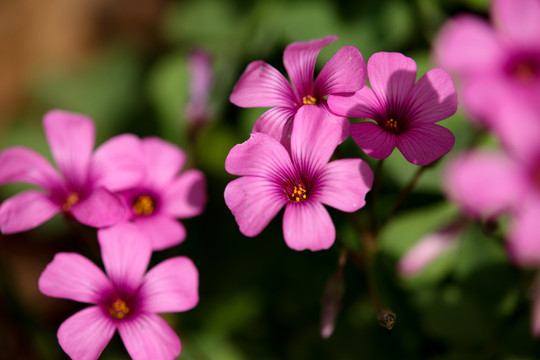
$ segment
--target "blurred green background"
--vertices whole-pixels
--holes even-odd
[[[56,107],[90,115],[97,124],[97,144],[124,131],[142,136],[157,135],[179,145],[189,154],[192,164],[207,174],[209,201],[205,213],[197,218],[184,220],[189,238],[179,246],[153,254],[152,264],[179,254],[191,256],[200,271],[200,304],[190,312],[163,315],[178,333],[184,346],[180,359],[199,360],[499,359],[524,360],[540,358],[540,346],[530,336],[530,298],[532,273],[512,267],[506,257],[500,229],[491,231],[481,224],[468,224],[456,248],[412,278],[401,278],[396,271],[396,262],[420,237],[443,226],[455,218],[457,210],[445,200],[440,187],[441,172],[449,157],[470,144],[475,132],[461,112],[442,123],[456,134],[456,148],[435,166],[426,171],[410,197],[382,231],[373,267],[376,288],[382,303],[397,314],[396,326],[390,331],[377,324],[377,312],[369,296],[365,270],[350,260],[345,267],[345,295],[334,333],[328,340],[320,337],[321,300],[327,280],[335,270],[340,249],[345,246],[361,254],[363,250],[347,215],[330,209],[339,237],[332,249],[315,253],[287,249],[281,231],[281,213],[259,237],[243,237],[223,200],[223,190],[232,177],[224,171],[224,161],[231,147],[248,139],[251,127],[263,109],[240,109],[227,101],[234,84],[249,62],[262,59],[283,71],[282,54],[287,44],[336,34],[340,39],[321,51],[317,64],[317,70],[343,45],[356,45],[366,60],[377,51],[398,51],[416,59],[421,77],[430,67],[430,45],[440,25],[451,16],[464,11],[486,16],[488,0],[270,1],[215,0],[181,1],[155,0],[116,1],[22,0],[0,3],[0,39],[4,48],[0,58],[0,149],[15,145],[27,146],[51,158],[40,122],[45,112]],[[101,265],[94,230],[56,218],[41,227],[25,233],[0,237],[0,359],[67,359],[56,341],[56,330],[63,320],[85,305],[66,300],[48,298],[38,292],[36,280],[57,251],[78,251]],[[210,101],[211,119],[190,142],[185,111],[189,87],[188,54],[196,48],[211,53],[215,75]],[[385,213],[416,170],[396,151],[385,163],[378,210]],[[101,356],[104,360],[129,358],[117,334]],[[0,187],[0,201],[29,186],[18,183]],[[341,148],[348,156],[365,157],[349,139]],[[361,210],[360,219],[365,222],[369,219]]]

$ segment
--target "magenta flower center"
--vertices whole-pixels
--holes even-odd
[[[109,313],[111,317],[117,320],[120,320],[124,318],[130,313],[130,309],[125,301],[121,299],[116,299],[109,307]]]
[[[62,210],[65,212],[69,212],[72,206],[76,204],[80,199],[79,194],[75,192],[71,192],[62,206]]]
[[[307,199],[307,190],[300,182],[296,185],[292,187],[294,188],[288,190],[287,195],[289,200],[295,202],[299,202],[303,201]]]
[[[314,97],[310,95],[306,95],[308,96],[304,96],[302,100],[304,105],[317,105],[317,99]]]
[[[153,214],[155,210],[155,202],[153,198],[151,196],[143,194],[138,196],[133,203],[132,208],[133,211],[136,215],[141,216],[147,216]]]
[[[529,84],[537,80],[540,76],[540,63],[538,59],[538,55],[535,56],[531,55],[526,55],[528,56],[523,56],[518,59],[515,59],[507,64],[507,70],[511,77],[524,84]]]
[[[392,118],[389,118],[384,125],[384,129],[388,132],[396,134],[400,132],[399,126],[398,125],[398,121]]]

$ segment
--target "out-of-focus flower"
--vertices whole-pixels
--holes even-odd
[[[489,127],[492,116],[498,112],[501,104],[512,102],[519,106],[536,106],[540,95],[540,32],[540,0],[493,0],[491,4],[491,12],[492,26],[483,19],[472,15],[460,15],[448,21],[441,29],[434,42],[434,57],[438,65],[457,75],[462,87],[461,93],[465,107],[474,118]]]
[[[184,227],[177,219],[189,218],[199,215],[203,212],[207,200],[205,175],[200,171],[195,169],[191,169],[179,174],[186,161],[186,155],[180,148],[159,138],[153,137],[147,137],[131,144],[133,152],[142,154],[138,160],[141,166],[145,171],[145,176],[130,188],[119,193],[127,205],[127,220],[131,220],[138,228],[146,232],[150,238],[154,250],[161,250],[181,243],[186,238],[186,231]]]
[[[133,225],[128,223],[122,223],[115,226],[97,231],[106,274],[87,258],[75,253],[58,253],[39,278],[39,290],[48,296],[68,299],[85,303],[95,304],[76,313],[64,321],[60,326],[57,334],[59,342],[64,351],[73,359],[97,359],[114,334],[117,329],[128,352],[133,359],[174,359],[180,354],[181,348],[180,340],[174,331],[157,313],[187,311],[198,304],[198,272],[192,261],[185,257],[174,257],[161,262],[145,274],[151,255],[151,246],[148,238]]]
[[[301,107],[296,114],[292,130],[290,155],[282,144],[267,134],[253,133],[248,141],[233,148],[226,159],[225,168],[230,174],[243,176],[227,184],[225,191],[225,202],[234,215],[242,233],[247,236],[255,236],[259,234],[284,205],[283,230],[284,238],[289,247],[296,250],[309,249],[315,251],[329,248],[335,240],[335,228],[328,212],[323,204],[348,212],[353,212],[361,208],[365,203],[364,197],[371,187],[373,180],[373,174],[368,164],[360,159],[343,159],[329,162],[334,150],[341,141],[341,121],[317,107],[312,105]]]
[[[340,49],[325,65],[314,81],[314,71],[316,59],[321,49],[336,40],[338,36],[329,36],[324,38],[305,42],[298,42],[288,45],[284,51],[283,62],[290,79],[291,85],[280,72],[270,65],[262,61],[255,61],[250,63],[236,84],[230,97],[230,101],[234,104],[241,107],[273,107],[258,118],[252,131],[266,133],[280,141],[288,148],[290,139],[292,121],[298,109],[304,105],[316,105],[328,111],[326,96],[332,94],[340,95],[354,92],[362,88],[366,82],[366,66],[362,55],[355,47],[347,46]],[[341,136],[345,139],[349,136],[349,124],[347,118],[339,117],[336,121],[341,122],[343,128]]]
[[[199,126],[208,121],[210,116],[209,97],[213,83],[213,73],[211,57],[208,53],[202,50],[195,50],[190,53],[188,58],[189,74],[190,79],[189,84],[189,100],[186,107],[186,116],[189,122],[194,126]]]
[[[22,147],[9,148],[0,153],[0,184],[19,182],[29,183],[45,190],[29,190],[5,200],[0,207],[0,228],[4,234],[14,233],[29,230],[42,224],[59,212],[68,213],[81,223],[95,227],[111,226],[123,218],[125,208],[120,198],[111,192],[128,188],[136,184],[143,175],[143,170],[139,165],[139,154],[129,151],[138,140],[132,135],[121,135],[113,138],[103,144],[93,153],[95,130],[92,120],[87,116],[56,110],[45,114],[43,121],[46,136],[54,159],[59,168],[60,173],[41,155],[29,149]]]
[[[339,115],[376,120],[374,122],[363,122],[352,124],[350,130],[352,138],[367,155],[377,159],[385,159],[397,147],[408,161],[417,165],[427,165],[449,152],[454,144],[454,136],[449,130],[435,123],[455,114],[457,107],[457,95],[451,77],[442,69],[431,69],[415,84],[417,70],[415,61],[399,53],[390,53],[380,52],[372,55],[368,62],[368,77],[373,90],[366,86],[350,96],[328,96],[328,104],[331,111]]]

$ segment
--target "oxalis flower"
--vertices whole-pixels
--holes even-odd
[[[290,155],[282,144],[267,134],[253,133],[248,141],[233,148],[226,159],[225,168],[230,174],[243,176],[229,183],[225,190],[225,202],[234,215],[242,233],[250,237],[258,235],[284,206],[283,231],[285,241],[290,248],[297,250],[309,249],[314,251],[329,248],[335,240],[335,228],[329,215],[323,204],[347,212],[353,212],[364,206],[366,193],[370,190],[373,180],[373,174],[367,163],[360,159],[344,159],[328,162],[341,139],[341,125],[339,120],[313,105],[300,108],[295,117],[291,137],[291,151]]]
[[[144,170],[145,176],[132,187],[118,193],[124,200],[128,209],[126,213],[126,220],[132,221],[139,229],[147,233],[151,240],[153,249],[160,250],[178,244],[184,240],[186,236],[185,227],[175,219],[192,217],[201,214],[206,203],[206,183],[204,175],[200,170],[191,169],[179,174],[186,161],[186,154],[177,146],[156,137],[148,137],[137,141],[132,144],[134,153],[140,153],[139,164]]]
[[[427,165],[449,152],[453,147],[455,139],[451,131],[435,123],[454,114],[457,109],[457,95],[451,77],[442,69],[431,69],[415,84],[417,69],[414,60],[399,53],[378,52],[372,55],[367,64],[369,81],[373,89],[365,87],[350,96],[328,96],[328,104],[332,112],[340,115],[374,120],[376,122],[360,122],[351,125],[351,137],[366,154],[376,159],[383,159],[389,156],[396,146],[410,163],[417,165]]]
[[[85,303],[95,304],[76,313],[64,321],[60,326],[57,334],[59,342],[64,351],[74,360],[97,359],[117,329],[128,352],[133,359],[175,359],[181,352],[181,341],[173,330],[157,313],[185,311],[194,307],[198,301],[198,272],[191,260],[185,257],[174,257],[161,262],[145,274],[151,255],[151,247],[149,239],[132,224],[122,223],[113,227],[99,230],[98,237],[106,274],[87,258],[75,253],[58,253],[39,277],[39,290],[47,296],[69,299]]]
[[[81,223],[98,228],[115,224],[122,219],[125,209],[121,200],[111,192],[128,188],[137,182],[144,175],[137,159],[140,155],[129,150],[137,139],[131,135],[121,135],[111,139],[103,144],[93,153],[95,134],[95,128],[91,119],[83,115],[57,110],[46,113],[43,119],[45,133],[54,159],[59,168],[59,174],[43,156],[25,147],[8,148],[0,153],[0,185],[15,182],[23,182],[33,184],[45,190],[29,190],[5,200],[0,207],[0,229],[5,234],[20,232],[39,226],[59,212],[71,215]]]
[[[353,93],[363,87],[366,82],[366,65],[360,52],[354,46],[346,46],[340,49],[325,65],[314,81],[314,71],[316,59],[321,49],[336,40],[338,36],[330,36],[306,42],[298,42],[288,45],[284,51],[283,60],[285,68],[291,81],[291,85],[280,72],[270,65],[260,60],[250,63],[236,84],[230,97],[230,101],[234,104],[241,107],[272,107],[261,115],[253,127],[253,131],[266,133],[280,141],[288,148],[290,132],[294,116],[300,107],[304,105],[316,105],[328,111],[325,96],[332,94],[342,94]],[[349,125],[346,118],[338,117],[343,127],[343,140],[348,136]]]

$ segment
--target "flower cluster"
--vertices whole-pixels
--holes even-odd
[[[46,295],[69,299],[95,305],[81,311],[64,321],[58,331],[59,342],[66,353],[74,359],[97,359],[117,329],[131,357],[135,359],[171,359],[177,357],[181,348],[179,339],[172,329],[157,313],[189,310],[198,303],[198,272],[191,260],[185,257],[175,257],[164,261],[145,274],[153,251],[167,248],[181,243],[186,238],[186,230],[177,219],[191,217],[201,214],[206,202],[206,186],[204,174],[197,170],[189,170],[179,174],[186,161],[186,154],[174,145],[156,137],[140,138],[130,134],[119,135],[108,140],[94,151],[95,126],[91,119],[83,115],[57,110],[45,114],[43,121],[46,136],[58,171],[42,155],[23,147],[8,148],[0,153],[0,184],[23,182],[37,186],[39,190],[28,190],[5,200],[0,207],[0,230],[6,235],[35,228],[60,213],[85,225],[99,229],[97,235],[107,276],[97,266],[81,255],[74,253],[58,253],[39,278],[39,290]]]

